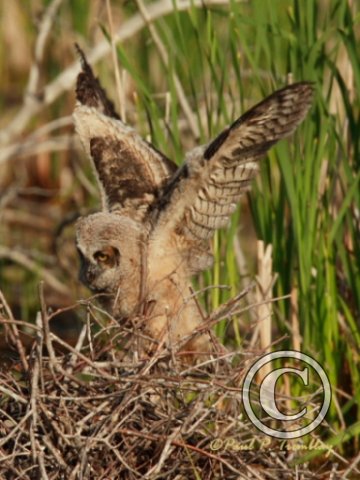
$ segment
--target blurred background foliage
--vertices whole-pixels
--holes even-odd
[[[325,367],[333,388],[333,406],[328,416],[333,442],[340,432],[350,428],[344,451],[357,451],[360,428],[360,318],[360,192],[359,188],[360,116],[360,12],[357,0],[345,0],[159,1],[111,1],[111,23],[105,1],[70,0],[3,0],[0,4],[0,147],[0,286],[16,318],[33,322],[39,306],[37,291],[39,280],[45,279],[47,303],[54,309],[66,306],[89,294],[78,284],[72,220],[99,207],[98,192],[88,163],[73,132],[71,118],[77,62],[74,45],[76,41],[95,62],[95,71],[129,123],[180,164],[186,150],[206,141],[264,96],[292,81],[308,80],[314,82],[316,98],[309,116],[293,138],[276,146],[262,163],[261,173],[235,215],[230,227],[217,235],[214,241],[214,268],[195,281],[196,289],[214,285],[230,287],[207,289],[201,298],[209,312],[249,285],[261,268],[257,238],[272,246],[272,266],[268,272],[271,296],[284,298],[273,303],[270,322],[266,322],[271,341],[282,339],[275,348],[297,348],[313,356]],[[217,326],[217,334],[233,347],[261,349],[262,311],[256,308]],[[63,330],[62,336],[75,337],[78,326],[75,314],[60,314],[56,328]],[[115,44],[122,91],[116,89],[114,60],[110,54],[109,41],[117,31],[122,41]],[[39,36],[51,7],[55,13],[42,45]],[[252,289],[246,298],[249,305],[258,299]]]

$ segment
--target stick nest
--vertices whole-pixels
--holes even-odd
[[[137,358],[136,342],[128,344],[128,354],[125,360],[120,345],[129,333],[113,320],[100,327],[91,312],[92,307],[87,304],[88,314],[76,346],[72,347],[50,332],[49,325],[51,318],[44,307],[35,326],[36,336],[30,353],[24,353],[15,321],[9,319],[1,321],[9,338],[16,346],[19,359],[0,371],[0,478],[13,479],[172,479],[264,479],[323,478],[324,466],[316,474],[303,467],[291,467],[288,462],[294,454],[268,445],[266,450],[254,446],[246,451],[246,445],[257,436],[256,431],[243,414],[241,403],[241,381],[245,372],[255,359],[253,354],[223,355],[205,360],[201,364],[184,367],[171,352],[159,347],[151,358]]]

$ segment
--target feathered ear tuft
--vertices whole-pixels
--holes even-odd
[[[76,42],[75,47],[80,58],[82,70],[78,76],[76,87],[76,99],[83,105],[96,108],[98,111],[111,118],[120,119],[120,117],[116,111],[113,102],[108,99],[105,91],[98,80],[95,76],[91,67],[87,60],[83,51]]]

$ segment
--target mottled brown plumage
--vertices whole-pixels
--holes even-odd
[[[82,70],[78,76],[76,88],[77,103],[74,114],[75,125],[85,150],[91,159],[101,188],[103,209],[111,211],[121,209],[123,214],[128,211],[131,217],[134,211],[140,209],[137,216],[141,217],[148,207],[155,199],[170,177],[176,171],[177,165],[143,139],[130,127],[124,124],[115,110],[113,103],[108,99],[104,90],[95,76],[82,51],[77,47],[81,60]]]
[[[198,147],[187,154],[185,163],[179,169],[168,159],[141,138],[120,120],[82,53],[82,69],[77,80],[77,103],[74,114],[75,127],[92,162],[103,194],[103,212],[79,220],[77,231],[77,243],[82,262],[82,279],[93,291],[107,293],[106,306],[119,321],[130,316],[142,316],[144,321],[142,328],[151,338],[164,339],[175,348],[202,322],[202,317],[189,289],[191,275],[209,267],[213,263],[209,242],[216,229],[226,226],[242,194],[249,189],[252,180],[258,169],[258,160],[278,141],[290,135],[304,118],[312,102],[313,88],[307,81],[290,85],[276,92],[248,111],[207,145]],[[206,334],[187,343],[185,348],[197,351],[209,351],[212,345]]]
[[[82,69],[78,76],[76,88],[76,98],[81,104],[96,108],[100,112],[107,116],[120,120],[120,116],[116,112],[113,102],[107,98],[105,90],[102,88],[100,83],[94,75],[92,70],[83,52],[76,43],[75,46],[80,58]]]

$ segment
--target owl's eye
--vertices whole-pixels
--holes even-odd
[[[94,257],[98,262],[105,263],[109,260],[109,255],[101,251],[97,251],[96,253],[95,251]]]
[[[118,250],[113,247],[108,247],[104,249],[96,251],[94,254],[94,258],[96,262],[104,265],[108,267],[113,267],[117,262],[119,255],[119,254]]]

